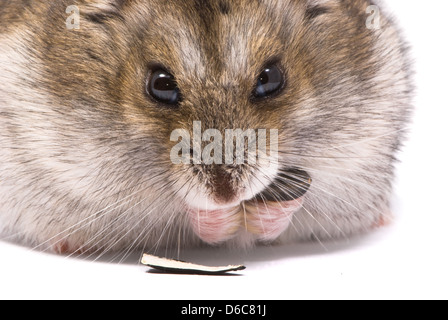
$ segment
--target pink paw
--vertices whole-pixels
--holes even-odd
[[[250,232],[258,235],[261,241],[271,241],[277,238],[280,234],[284,232],[290,224],[294,213],[298,211],[302,206],[303,202],[303,197],[295,200],[281,202],[269,201],[264,202],[262,201],[253,201],[245,206],[246,213],[247,219],[246,217],[247,230]]]
[[[241,223],[240,206],[226,209],[210,210],[190,209],[188,212],[191,225],[195,233],[204,241],[210,244],[216,244],[228,240],[234,236],[236,232],[240,227]]]

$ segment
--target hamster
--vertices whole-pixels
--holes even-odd
[[[393,19],[376,2],[365,0],[63,0],[51,1],[3,0],[0,9],[0,233],[33,248],[61,253],[148,250],[164,247],[185,248],[205,245],[250,248],[256,245],[335,239],[365,232],[387,222],[397,154],[403,142],[412,111],[412,69],[407,45]],[[248,161],[250,137],[258,141],[254,161]],[[241,136],[243,162],[236,162],[236,142]],[[229,147],[230,161],[221,161]],[[239,133],[227,139],[228,130]],[[218,147],[225,140],[231,146]]]

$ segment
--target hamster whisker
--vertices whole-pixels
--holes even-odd
[[[314,216],[309,210],[302,206],[302,207],[307,214],[314,220],[327,235],[329,238],[333,238],[333,237],[319,221]],[[331,219],[330,221],[332,221]]]
[[[249,183],[249,187],[251,191],[252,195],[252,197],[256,203],[256,208],[257,212],[260,217],[260,213],[258,203],[257,194],[254,193],[251,185]],[[261,199],[262,201],[268,214],[269,216],[270,214],[269,209],[265,200],[264,196],[261,194],[260,193]],[[268,188],[267,187],[267,185],[260,180],[256,175],[253,176],[263,185],[264,189]],[[265,228],[262,219],[259,219],[263,232],[265,232]],[[262,174],[264,174],[263,172]],[[246,228],[247,230],[247,227]]]
[[[91,253],[86,257],[88,258],[106,246],[107,242],[101,246],[97,246],[101,241],[101,239],[106,238],[112,235],[115,235],[109,239],[114,239],[117,235],[114,233],[118,232],[117,229],[127,223],[127,221],[131,219],[131,216],[128,217],[128,220],[125,220],[127,216],[126,213],[130,211],[137,206],[141,204],[144,200],[139,201],[132,206],[128,208],[122,213],[111,221],[108,222],[101,231],[97,232],[82,245],[79,249],[80,253],[81,252]],[[70,254],[70,256],[76,254],[77,252]],[[98,238],[100,239],[95,242]],[[119,221],[121,223],[118,225]],[[97,249],[93,251],[93,249]]]
[[[102,251],[99,255],[95,257],[94,261],[98,260],[100,258],[106,253],[112,249],[118,243],[126,237],[129,233],[133,231],[136,226],[140,225],[141,222],[145,219],[147,219],[149,214],[158,208],[162,204],[160,204],[151,208],[151,210],[145,214],[139,219],[137,220],[133,226],[126,231],[126,229],[123,230],[124,234],[123,234],[119,237],[118,236],[120,235],[117,235],[113,240],[106,248],[102,250]],[[134,217],[130,216],[128,221]],[[92,255],[90,253],[89,257]],[[119,238],[117,240],[114,239]]]
[[[126,201],[119,205],[114,207],[117,204],[121,202],[125,199],[136,196],[137,194],[146,190],[143,186],[142,188],[120,200],[114,203],[103,209],[110,209],[97,216],[102,210],[88,217],[80,222],[86,222],[85,224],[80,226],[74,230],[70,230],[77,226],[79,223],[62,232],[71,231],[55,243],[56,244],[63,241],[67,238],[75,233],[80,230],[87,227],[97,220],[103,218],[107,215],[123,206],[128,204],[134,201],[134,198]],[[80,251],[97,238],[107,231],[109,231],[107,235],[111,235],[114,230],[109,230],[106,228],[101,231],[95,235],[88,241],[81,246],[78,251]],[[137,206],[142,203],[146,199],[143,199],[132,206],[125,211],[118,217],[114,219],[109,225],[117,223],[129,211]],[[92,244],[86,251],[90,251],[96,245]],[[47,250],[55,244],[50,245],[44,250]],[[85,221],[95,216],[95,218],[87,222]],[[141,183],[137,184],[137,186],[141,186],[144,182],[142,181]],[[128,190],[132,188],[127,188],[124,190]],[[73,253],[68,256],[71,256],[75,253]],[[120,192],[115,193],[119,194]]]
[[[328,251],[328,249],[323,242],[316,234],[313,229],[313,227],[308,224],[307,223],[308,229],[311,233],[313,238],[312,239],[318,242],[321,247],[326,251]],[[304,206],[302,206],[303,210],[309,214],[310,214],[312,218],[314,218],[307,208]],[[296,221],[300,222],[300,221],[299,217],[295,216],[293,217],[297,220]],[[325,233],[325,228],[322,227],[324,231]],[[320,223],[317,224],[320,225]]]
[[[142,188],[142,189],[135,192],[119,200],[92,214],[73,225],[56,234],[45,241],[34,247],[30,249],[31,251],[36,250],[41,247],[45,245],[67,232],[70,231],[69,235],[72,234],[73,233],[72,229],[80,225],[83,225],[74,231],[82,229],[116,209],[133,201],[133,199],[127,200],[142,191],[146,188]],[[62,239],[58,239],[57,243],[63,241],[68,235],[65,235]],[[44,251],[49,249],[48,246]],[[118,206],[115,206],[120,203],[122,203]],[[93,220],[89,220],[93,218]]]
[[[117,228],[116,225],[114,229],[108,228],[104,228],[99,232],[97,233],[86,242],[78,249],[82,252],[84,248],[101,236],[107,237],[112,234],[114,234]],[[125,217],[127,212],[131,211],[131,210],[145,201],[145,199],[142,199],[127,209],[108,224],[110,227],[113,223],[114,224],[118,223],[118,221],[123,219],[123,217]],[[89,252],[91,250],[97,245],[95,243],[85,250],[85,251]],[[79,230],[81,228],[79,228],[75,230],[74,229],[73,233]],[[73,253],[68,256],[69,257],[75,254],[76,253]],[[122,226],[126,221],[119,225]],[[71,234],[67,235],[68,236]]]
[[[187,191],[183,198],[184,201],[185,199],[185,198],[191,190],[192,188],[191,184],[193,180],[188,181],[188,180],[184,182],[184,184],[179,187],[173,194],[173,198],[175,198],[184,187],[188,182],[189,184],[189,188],[188,186]],[[159,238],[155,243],[149,250],[153,250],[157,251],[161,241],[164,235],[164,232],[165,228],[164,228],[161,233],[160,237]],[[161,214],[159,217],[158,221],[162,218],[164,214]],[[173,215],[170,216],[169,221],[171,221],[171,219],[174,214],[173,212]],[[171,184],[174,185],[175,181]]]
[[[145,241],[145,237],[144,237],[146,233],[152,226],[152,224],[147,224],[140,232],[137,237],[136,236],[134,240],[128,247],[128,248],[124,253],[122,257],[119,261],[118,263],[120,264],[121,263],[132,253],[132,249],[135,247],[136,248],[141,244],[144,239]],[[118,256],[122,254],[120,251],[116,256]],[[115,259],[115,258],[116,257],[112,258]]]
[[[165,235],[166,230],[169,228],[173,218],[176,214],[177,213],[173,211],[164,227],[163,228],[160,232],[160,235],[157,240],[154,244],[149,250],[152,251],[158,251],[159,248]]]
[[[323,148],[322,151],[337,149],[345,148],[351,146],[376,140],[389,136],[390,136],[403,131],[407,131],[411,129],[409,126],[406,126],[400,129],[394,130],[384,134],[374,136],[350,143],[344,144],[342,144],[338,146],[334,146]]]
[[[126,234],[120,238],[120,231],[117,230],[126,230],[126,228],[120,228],[125,225],[136,216],[133,214],[125,214],[127,213],[136,206],[147,199],[143,199],[143,200],[139,202],[121,214],[119,218],[111,222],[110,225],[115,224],[113,229],[108,228],[109,232],[105,238],[106,238],[111,234],[116,234],[109,241],[99,248],[93,253],[95,253],[105,247],[109,242],[109,246],[104,251],[109,251],[125,236],[134,229],[136,225],[140,224],[141,221],[149,216],[149,212],[142,215],[142,219],[139,220],[137,224],[130,228]],[[161,219],[164,215],[160,215],[158,219],[149,223],[145,226],[145,230],[151,227]],[[171,187],[175,182],[167,182],[161,186],[162,191],[167,188]],[[142,211],[145,212],[154,204],[150,204],[147,208]],[[118,220],[124,220],[118,225],[117,226]],[[164,203],[159,204],[164,206]],[[153,209],[155,209],[159,206],[157,206]],[[118,240],[115,239],[119,238]]]
[[[190,179],[191,180],[187,180],[179,187],[177,189],[173,194],[173,197],[177,196],[181,190],[182,189],[188,184],[187,190],[184,195],[183,194],[182,200],[184,203],[184,211],[188,210],[187,209],[185,205],[185,199],[193,189],[193,185],[192,184],[194,180]],[[163,232],[162,232],[158,240],[154,244],[151,248],[147,249],[146,250],[150,252],[158,250],[160,243],[164,235]],[[185,224],[186,228],[181,228],[186,230],[190,230],[190,228],[188,228],[188,220],[187,222],[184,214],[183,216],[183,220]],[[189,169],[187,168],[185,169],[181,171],[186,171]],[[174,180],[176,182],[177,182],[175,178]],[[180,172],[175,172],[178,173]]]
[[[168,220],[165,225],[165,227],[166,228],[162,229],[161,236],[159,239],[162,239],[162,236],[166,238],[168,243],[174,243],[171,241],[170,240],[172,232],[176,225],[176,217],[177,213],[174,209],[168,219]],[[169,246],[165,245],[165,256],[169,255],[168,254],[168,252]],[[175,235],[173,231],[173,236]]]

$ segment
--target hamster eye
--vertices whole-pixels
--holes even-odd
[[[261,98],[269,96],[274,94],[278,92],[283,87],[284,79],[283,74],[277,66],[273,65],[264,69],[261,73],[258,78],[256,87],[253,94],[257,98]]]
[[[150,72],[147,80],[146,87],[147,94],[159,101],[163,103],[172,105],[177,104],[180,100],[180,91],[174,78],[170,73],[162,69],[160,69]]]

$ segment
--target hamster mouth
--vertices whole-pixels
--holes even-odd
[[[188,213],[190,223],[194,231],[200,239],[209,244],[218,244],[231,239],[242,229],[255,235],[258,240],[266,242],[275,240],[280,234],[284,232],[291,222],[294,213],[298,211],[303,205],[304,197],[310,186],[312,181],[308,173],[302,170],[294,168],[289,168],[280,172],[276,178],[267,188],[250,200],[244,201],[235,207],[209,210],[189,208]]]

